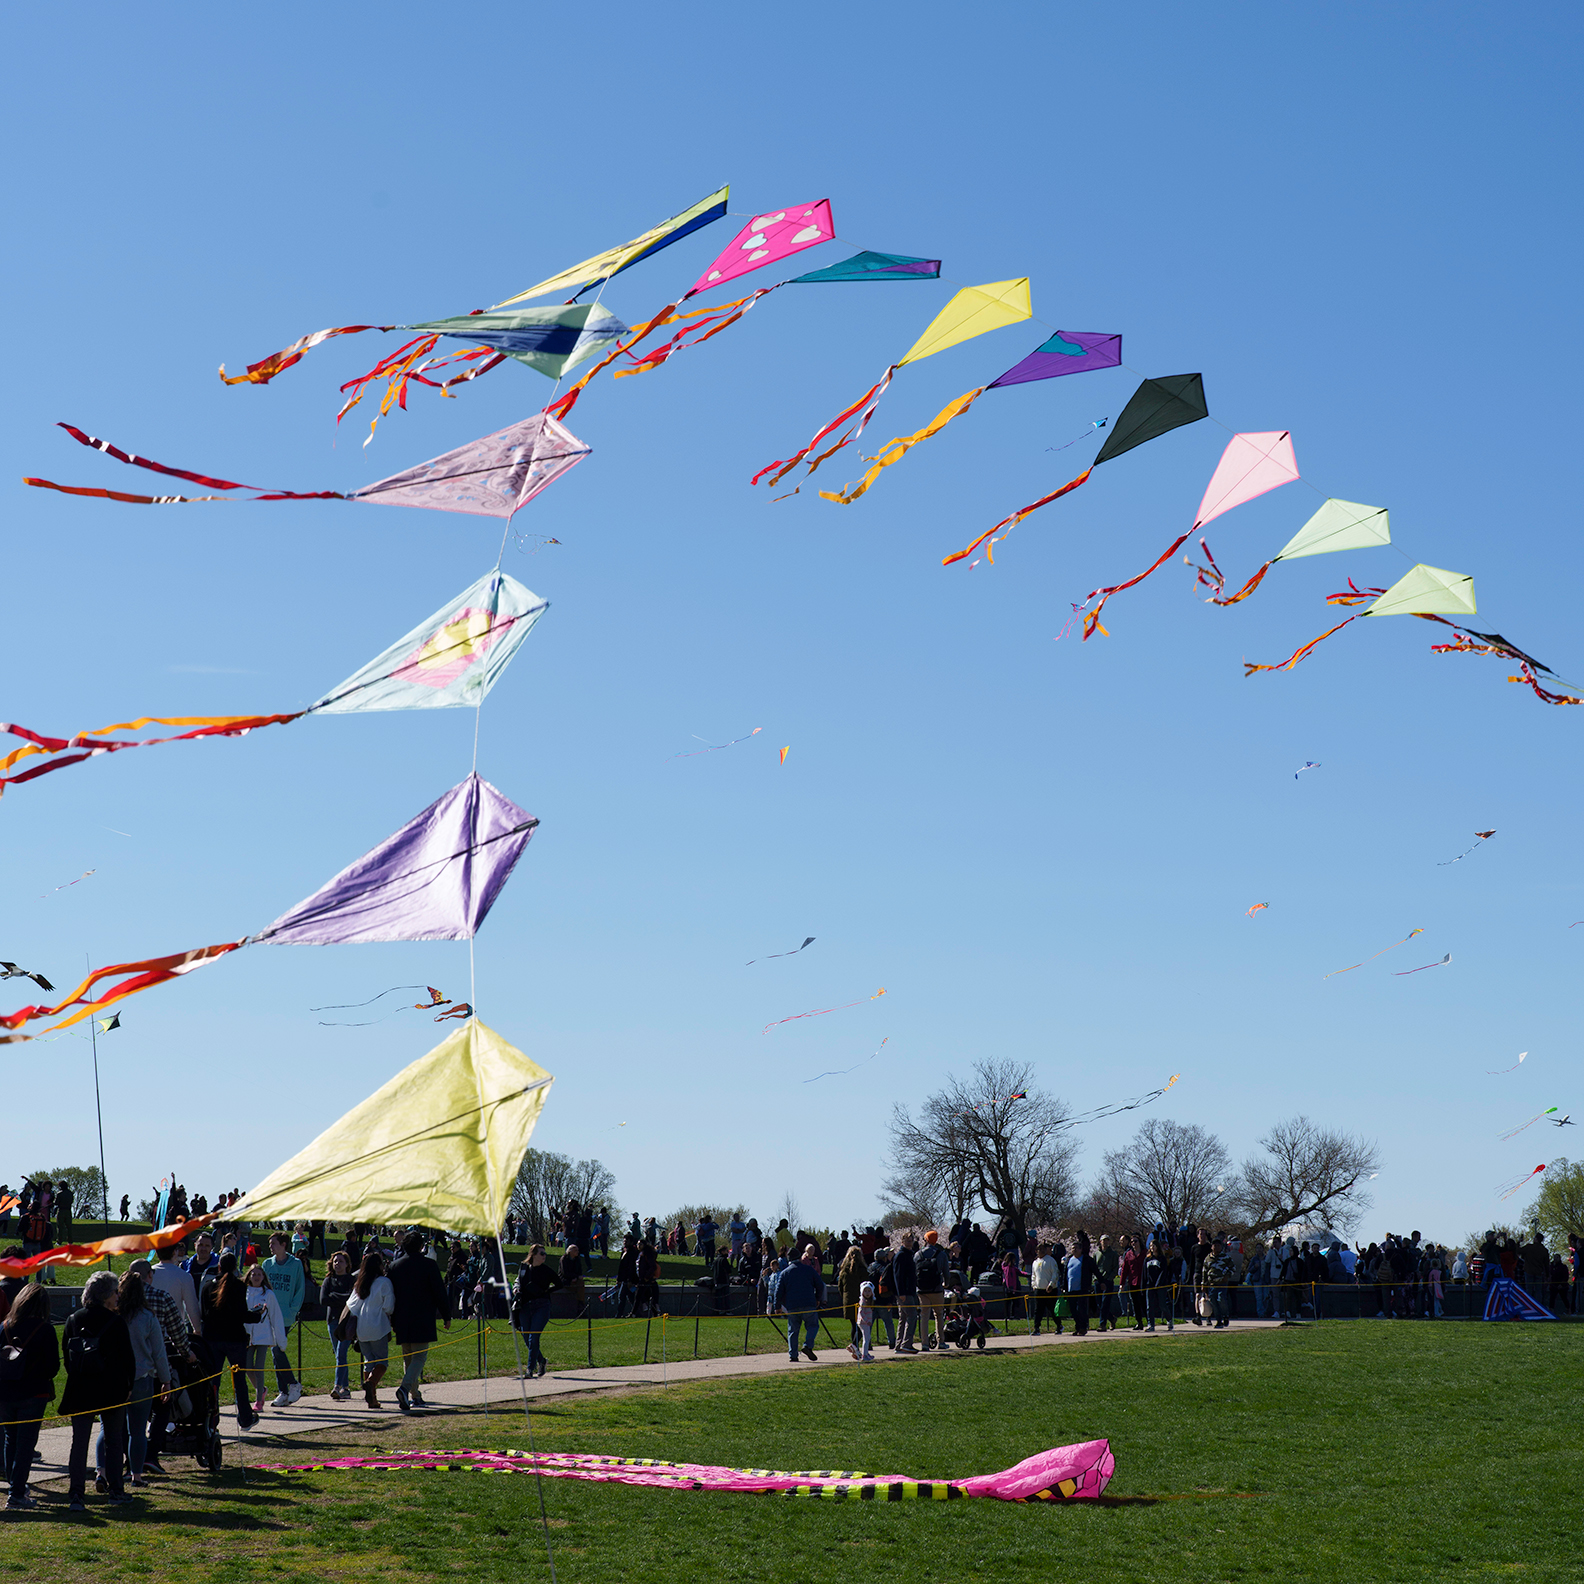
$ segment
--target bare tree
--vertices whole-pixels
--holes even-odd
[[[1312,1123],[1306,1116],[1300,1116],[1275,1126],[1259,1144],[1264,1153],[1245,1162],[1232,1206],[1250,1233],[1274,1230],[1295,1222],[1327,1223],[1348,1232],[1373,1202],[1364,1186],[1381,1162],[1373,1142]]]
[[[613,1195],[616,1180],[613,1173],[598,1160],[574,1161],[562,1154],[529,1148],[526,1152],[515,1181],[510,1202],[511,1213],[528,1221],[531,1241],[546,1242],[550,1213],[564,1208],[569,1199],[576,1198],[581,1205],[610,1206],[613,1222],[620,1219]]]
[[[1212,1203],[1225,1204],[1224,1188],[1233,1175],[1230,1157],[1220,1139],[1196,1124],[1182,1124],[1170,1119],[1152,1118],[1143,1123],[1126,1148],[1106,1154],[1100,1179],[1118,1206],[1129,1205],[1138,1212],[1134,1227],[1160,1221],[1170,1229],[1209,1219]]]
[[[942,1207],[941,1185],[930,1177],[915,1170],[901,1169],[887,1179],[882,1186],[882,1194],[888,1207],[884,1221],[895,1220],[898,1225],[936,1226],[941,1219]]]
[[[963,1208],[980,1203],[992,1217],[1022,1225],[1031,1214],[1052,1221],[1075,1199],[1077,1145],[1068,1135],[1070,1111],[1061,1101],[1034,1090],[1032,1066],[1005,1060],[975,1062],[971,1079],[949,1078],[944,1088],[924,1100],[917,1122],[902,1104],[893,1110],[891,1161],[894,1177],[929,1184],[943,1201],[962,1195]]]
[[[800,1207],[794,1191],[787,1189],[777,1213],[778,1218],[784,1218],[792,1232],[800,1231]]]

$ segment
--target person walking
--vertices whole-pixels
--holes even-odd
[[[362,1386],[367,1408],[380,1409],[376,1390],[388,1367],[389,1345],[395,1301],[394,1289],[386,1273],[383,1255],[371,1250],[363,1256],[351,1296],[345,1309],[356,1317],[356,1342],[363,1361]]]
[[[63,1335],[67,1379],[58,1412],[72,1421],[69,1473],[70,1511],[85,1511],[87,1453],[96,1418],[102,1426],[105,1439],[105,1479],[111,1505],[121,1505],[133,1500],[124,1490],[123,1468],[128,1405],[135,1375],[135,1358],[126,1325],[115,1311],[117,1280],[109,1271],[99,1271],[84,1286],[81,1306],[67,1320]]]
[[[46,1407],[55,1394],[54,1380],[60,1369],[60,1350],[52,1320],[48,1291],[35,1281],[22,1286],[0,1326],[0,1346],[5,1350],[0,1368],[0,1469],[8,1489],[7,1511],[35,1508],[37,1500],[29,1493],[29,1479],[35,1450]]]
[[[446,1330],[451,1326],[451,1309],[445,1284],[437,1262],[425,1253],[424,1236],[414,1228],[401,1237],[399,1256],[391,1263],[387,1276],[394,1294],[392,1325],[401,1347],[404,1369],[395,1396],[400,1411],[407,1414],[412,1404],[425,1406],[419,1387],[429,1350],[437,1338],[435,1319],[442,1319]]]
[[[301,1397],[301,1387],[292,1370],[286,1348],[287,1338],[300,1310],[306,1289],[305,1271],[302,1262],[291,1254],[290,1239],[285,1233],[276,1232],[269,1239],[270,1257],[260,1263],[277,1301],[282,1326],[280,1342],[272,1348],[278,1392],[272,1404],[277,1407],[289,1406]]]
[[[237,1274],[237,1255],[228,1251],[221,1255],[212,1278],[205,1280],[201,1298],[202,1338],[215,1365],[229,1365],[236,1400],[239,1429],[246,1430],[258,1419],[248,1399],[247,1358],[249,1324],[262,1316],[263,1305],[252,1313],[241,1281]],[[216,1390],[217,1398],[224,1394],[217,1381]]]
[[[134,1361],[134,1374],[127,1416],[128,1431],[126,1453],[133,1487],[146,1487],[144,1475],[148,1446],[148,1428],[152,1414],[160,1409],[156,1394],[171,1390],[178,1382],[166,1348],[163,1327],[149,1302],[146,1272],[151,1274],[146,1261],[138,1261],[121,1279],[117,1291],[116,1312],[126,1326]],[[103,1490],[109,1449],[106,1435],[101,1431],[96,1452],[97,1487]]]
[[[119,1208],[120,1220],[124,1223],[129,1219],[130,1203],[130,1196],[124,1193],[121,1199]]]
[[[198,1289],[191,1275],[176,1262],[178,1246],[172,1245],[156,1251],[154,1264],[149,1267],[151,1285],[169,1298],[189,1332],[196,1334],[201,1330],[201,1318]]]
[[[798,1339],[800,1325],[807,1331],[802,1353],[811,1363],[818,1360],[812,1346],[818,1334],[821,1285],[814,1251],[809,1247],[799,1260],[789,1262],[784,1270],[779,1271],[773,1305],[786,1316],[789,1359],[795,1363],[799,1356]]]
[[[1051,1319],[1056,1334],[1062,1334],[1062,1321],[1054,1312],[1060,1289],[1060,1273],[1049,1244],[1041,1242],[1037,1247],[1037,1255],[1030,1273],[1033,1302],[1032,1335],[1040,1335],[1042,1322],[1046,1319]]]
[[[513,1325],[528,1338],[527,1378],[545,1375],[548,1365],[541,1347],[541,1338],[547,1324],[551,1307],[550,1294],[563,1286],[562,1279],[547,1266],[545,1246],[535,1243],[530,1249],[528,1262],[519,1268],[513,1306]]]
[[[867,1281],[867,1270],[860,1247],[855,1243],[848,1248],[837,1271],[836,1283],[844,1316],[850,1327],[849,1353],[855,1360],[859,1359],[861,1351],[868,1351],[867,1340],[860,1349],[860,1338],[857,1313],[863,1287]]]
[[[896,1291],[898,1314],[898,1339],[893,1351],[913,1353],[918,1351],[914,1341],[918,1318],[917,1264],[915,1250],[916,1244],[912,1233],[906,1233],[892,1262]]]
[[[345,1251],[337,1250],[329,1257],[326,1275],[320,1289],[320,1303],[324,1310],[335,1369],[331,1398],[336,1401],[350,1400],[349,1354],[351,1339],[342,1335],[342,1323],[345,1307],[353,1289],[354,1281]]]

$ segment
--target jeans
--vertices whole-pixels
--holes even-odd
[[[877,1318],[884,1326],[886,1333],[888,1346],[895,1347],[897,1339],[897,1330],[895,1320],[895,1310],[888,1306],[877,1306],[875,1313]]]
[[[1147,1289],[1147,1323],[1152,1327],[1158,1314],[1163,1315],[1166,1320],[1168,1329],[1174,1329],[1174,1319],[1171,1284],[1162,1281]]]
[[[918,1296],[924,1345],[928,1346],[931,1340],[932,1318],[934,1325],[935,1339],[941,1348],[946,1347],[944,1297],[940,1292],[921,1293]]]
[[[1216,1287],[1211,1290],[1212,1311],[1214,1323],[1224,1326],[1229,1320],[1229,1313],[1228,1290],[1223,1287]]]
[[[336,1321],[328,1321],[327,1328],[333,1351],[335,1365],[334,1388],[350,1391],[349,1370],[349,1358],[350,1342],[336,1338]]]
[[[271,1350],[267,1344],[250,1344],[247,1349],[247,1374],[250,1388],[255,1400],[262,1401],[265,1393],[265,1376]]]
[[[1054,1313],[1057,1294],[1050,1290],[1036,1290],[1033,1299],[1034,1308],[1032,1324],[1032,1334],[1039,1334],[1042,1323],[1050,1319],[1059,1333],[1061,1329],[1061,1322],[1055,1319]]]
[[[411,1394],[418,1390],[429,1350],[428,1344],[418,1348],[402,1347],[404,1366],[403,1375],[398,1389],[404,1393]]]
[[[1254,1287],[1256,1318],[1267,1318],[1271,1307],[1269,1286],[1262,1283],[1255,1283]]]
[[[800,1323],[806,1327],[806,1349],[811,1351],[818,1334],[819,1320],[818,1311],[813,1309],[786,1311],[787,1334],[790,1359],[796,1360],[799,1352],[797,1341]]]
[[[276,1373],[278,1391],[285,1392],[291,1387],[297,1385],[297,1380],[291,1368],[289,1358],[285,1347],[273,1347],[273,1361]],[[290,1330],[289,1324],[285,1329],[286,1340],[289,1344]]]
[[[133,1477],[141,1477],[147,1456],[148,1430],[151,1415],[156,1409],[155,1394],[159,1386],[158,1376],[148,1375],[134,1380],[127,1416],[126,1455]],[[105,1432],[101,1430],[96,1449],[96,1466],[99,1473],[106,1473],[107,1443]]]
[[[26,1492],[33,1457],[48,1399],[40,1397],[12,1400],[0,1405],[0,1466],[12,1497],[22,1497]]]
[[[126,1427],[126,1408],[105,1409],[99,1414],[85,1413],[72,1416],[72,1439],[69,1457],[69,1494],[72,1499],[80,1499],[85,1496],[88,1448],[96,1416],[103,1425],[105,1476],[112,1494],[122,1494],[124,1490],[123,1468]]]
[[[900,1294],[897,1301],[898,1329],[897,1347],[912,1346],[915,1340],[918,1320],[917,1294]]]
[[[548,1297],[530,1302],[526,1306],[520,1329],[526,1334],[528,1343],[528,1367],[532,1372],[538,1364],[547,1362],[541,1348],[540,1339],[548,1321],[551,1305]]]

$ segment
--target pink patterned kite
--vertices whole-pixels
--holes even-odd
[[[662,1460],[573,1453],[531,1454],[516,1450],[397,1451],[379,1456],[343,1458],[308,1464],[273,1464],[260,1467],[286,1472],[423,1470],[516,1473],[682,1490],[707,1490],[860,1500],[952,1499],[981,1497],[1020,1502],[1099,1498],[1114,1473],[1115,1461],[1107,1440],[1101,1439],[1040,1452],[1002,1472],[964,1479],[927,1481],[903,1476],[874,1476],[852,1471],[784,1471],[730,1468]]]
[[[834,230],[829,200],[821,200],[756,217],[740,232],[687,293],[689,297],[832,238]]]

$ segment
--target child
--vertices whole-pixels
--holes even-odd
[[[861,1352],[856,1355],[858,1363],[874,1362],[874,1357],[871,1348],[871,1334],[874,1320],[875,1288],[871,1281],[866,1280],[861,1284],[859,1300],[856,1311],[856,1322],[861,1338]]]

